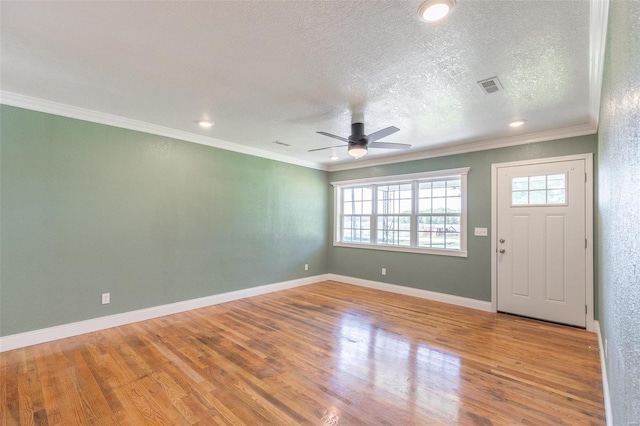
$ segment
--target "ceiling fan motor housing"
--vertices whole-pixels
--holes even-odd
[[[364,146],[368,145],[368,139],[365,135],[364,137],[360,137],[359,139],[355,140],[350,137],[349,142],[348,141],[349,146]]]
[[[352,129],[352,133],[349,138],[349,144],[364,145],[368,144],[368,138],[364,131],[364,123],[352,123],[351,127]]]

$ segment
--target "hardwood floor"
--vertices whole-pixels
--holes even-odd
[[[0,354],[0,424],[97,425],[225,425],[300,424],[435,425],[439,424],[486,425],[572,425],[605,424],[600,365],[595,333],[520,318],[488,313],[329,281],[119,327]]]

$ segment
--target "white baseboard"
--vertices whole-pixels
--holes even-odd
[[[491,302],[474,299],[442,293],[398,285],[368,280],[333,274],[328,274],[329,280],[337,281],[369,288],[421,298],[435,301],[489,312],[493,312],[491,308]]]
[[[143,309],[56,326],[12,335],[0,337],[0,352],[7,351],[91,332],[177,313],[245,298],[310,284],[329,279],[326,274],[239,290]]]
[[[611,405],[609,389],[605,355],[604,346],[599,321],[595,320],[594,323],[594,328],[597,335],[599,348],[600,360],[602,375],[603,387],[604,405],[605,405],[606,423],[608,425],[613,425]]]
[[[141,321],[245,298],[329,280],[421,298],[479,310],[491,312],[491,303],[474,299],[397,285],[332,274],[323,274],[294,280],[245,289],[153,307],[46,328],[7,336],[0,337],[0,352],[11,350],[74,336]]]

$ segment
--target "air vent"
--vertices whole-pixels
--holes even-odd
[[[291,145],[280,141],[278,140],[274,141],[273,142],[273,143],[279,145],[283,146],[290,147]]]
[[[485,94],[489,94],[494,93],[502,89],[503,87],[497,77],[493,77],[488,79],[482,80],[477,82]]]

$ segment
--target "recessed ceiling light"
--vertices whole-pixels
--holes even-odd
[[[426,0],[420,7],[418,11],[419,15],[421,19],[427,22],[433,22],[438,21],[442,19],[447,16],[454,6],[454,0]]]
[[[525,124],[526,120],[521,119],[519,120],[515,120],[509,123],[509,126],[512,127],[519,127]]]
[[[215,123],[205,120],[200,120],[196,122],[200,125],[198,126],[200,126],[204,128],[211,128],[214,124]]]

